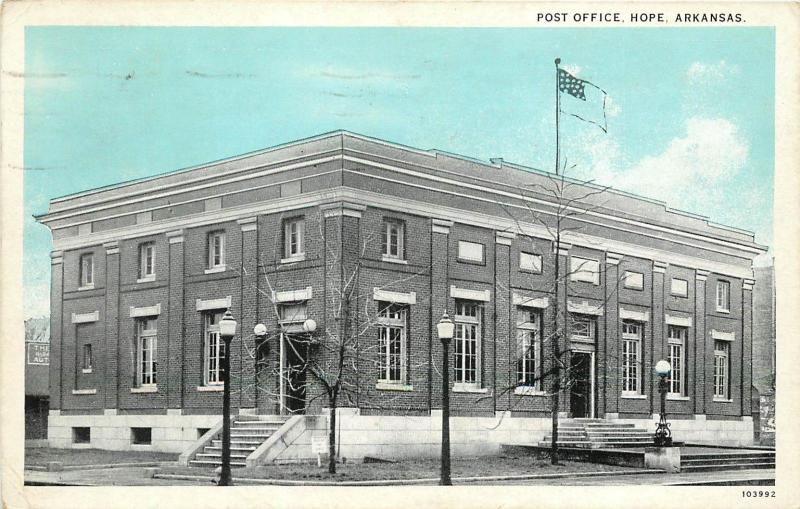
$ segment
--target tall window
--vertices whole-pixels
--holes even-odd
[[[571,313],[569,316],[570,322],[570,339],[580,341],[594,342],[596,335],[596,321],[595,316]]]
[[[730,282],[721,280],[717,282],[716,301],[716,307],[717,311],[721,311],[726,312],[730,311]]]
[[[623,321],[622,328],[622,353],[623,385],[622,389],[624,393],[631,393],[640,394],[642,388],[641,379],[642,341],[643,326],[641,322],[627,321]]]
[[[517,385],[537,388],[541,387],[541,346],[542,326],[541,313],[537,310],[519,307],[517,311]]]
[[[85,253],[80,258],[80,286],[83,287],[91,286],[94,284],[93,271],[93,253]]]
[[[403,383],[406,379],[406,330],[407,324],[405,307],[381,302],[379,306],[378,320],[379,348],[379,378],[380,382],[397,383]]]
[[[404,225],[402,221],[392,219],[388,219],[384,221],[382,236],[383,254],[386,257],[398,259],[404,259]]]
[[[151,242],[144,243],[139,246],[139,271],[138,278],[140,279],[151,278],[155,276],[155,244]]]
[[[208,234],[208,268],[212,269],[225,268],[225,235],[223,231],[216,231]]]
[[[671,366],[671,372],[668,379],[669,389],[669,393],[677,395],[684,395],[685,387],[685,351],[688,334],[688,328],[672,325],[668,325],[668,361]]]
[[[284,249],[284,257],[287,258],[304,255],[304,222],[303,218],[292,218],[294,219],[289,219],[284,222],[284,240],[285,244]]]
[[[92,344],[83,344],[83,357],[82,368],[83,372],[91,372],[93,367],[93,363]]]
[[[729,359],[730,345],[728,341],[715,340],[714,347],[714,399],[729,399]]]
[[[157,361],[157,320],[153,317],[137,319],[136,324],[137,337],[136,352],[136,386],[140,387],[145,386],[156,385]]]
[[[454,361],[455,372],[454,383],[479,385],[481,326],[481,308],[479,304],[471,301],[463,301],[457,300],[456,305],[454,340],[455,340]]]
[[[586,282],[598,285],[600,276],[599,271],[599,261],[575,256],[570,256],[570,281]]]
[[[221,362],[226,354],[224,343],[220,337],[219,328],[219,323],[223,316],[223,312],[210,312],[204,314],[204,385],[222,384],[224,381],[224,372],[222,371]]]

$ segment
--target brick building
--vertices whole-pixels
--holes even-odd
[[[300,456],[317,429],[325,401],[312,373],[291,373],[295,355],[322,356],[326,350],[317,344],[297,355],[293,335],[302,335],[302,320],[314,318],[320,331],[341,330],[336,297],[347,274],[356,274],[355,316],[371,315],[366,327],[356,326],[360,352],[352,367],[352,396],[340,403],[340,451],[344,456],[434,454],[439,442],[442,358],[435,326],[445,309],[457,322],[451,365],[454,453],[496,452],[499,442],[539,441],[549,429],[549,400],[542,378],[552,362],[546,342],[557,319],[572,368],[582,376],[562,397],[562,415],[605,418],[651,426],[659,403],[652,367],[662,357],[674,363],[668,404],[676,440],[737,443],[751,441],[752,258],[764,250],[748,232],[710,222],[706,218],[669,209],[663,203],[612,190],[595,193],[576,203],[556,254],[550,227],[556,205],[548,194],[519,191],[552,182],[545,173],[494,159],[489,163],[440,152],[420,150],[344,132],[336,132],[209,164],[55,199],[39,220],[53,231],[49,439],[53,445],[185,450],[219,423],[222,403],[218,319],[229,307],[241,326],[230,348],[234,413],[253,416],[298,414],[290,421],[308,430],[292,454]],[[262,322],[272,333],[264,344],[249,331]],[[567,285],[553,286],[556,256]]]

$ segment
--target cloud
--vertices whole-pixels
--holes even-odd
[[[711,81],[719,81],[735,75],[739,73],[739,66],[728,64],[724,59],[718,62],[709,64],[700,62],[693,62],[689,67],[686,73],[687,80],[692,84]]]

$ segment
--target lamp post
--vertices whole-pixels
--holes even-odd
[[[655,364],[655,372],[660,378],[658,386],[660,397],[660,419],[655,432],[654,441],[656,447],[672,447],[672,438],[667,419],[665,405],[666,407],[666,396],[669,389],[667,379],[671,371],[671,366],[669,362],[662,359]]]
[[[219,326],[219,333],[224,343],[224,355],[221,360],[223,365],[221,367],[224,374],[223,409],[222,461],[219,486],[233,486],[232,479],[230,461],[230,378],[229,374],[230,366],[230,343],[236,331],[237,323],[228,308],[220,321]]]
[[[445,312],[440,320],[437,324],[437,333],[442,344],[443,351],[442,366],[442,428],[440,485],[452,485],[450,470],[450,460],[449,403],[449,343],[453,337],[454,329],[454,323]]]

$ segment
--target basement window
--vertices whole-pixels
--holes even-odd
[[[151,445],[152,441],[152,428],[148,427],[131,427],[131,438],[132,444],[137,445]]]
[[[72,427],[72,442],[75,444],[90,444],[90,427]]]

